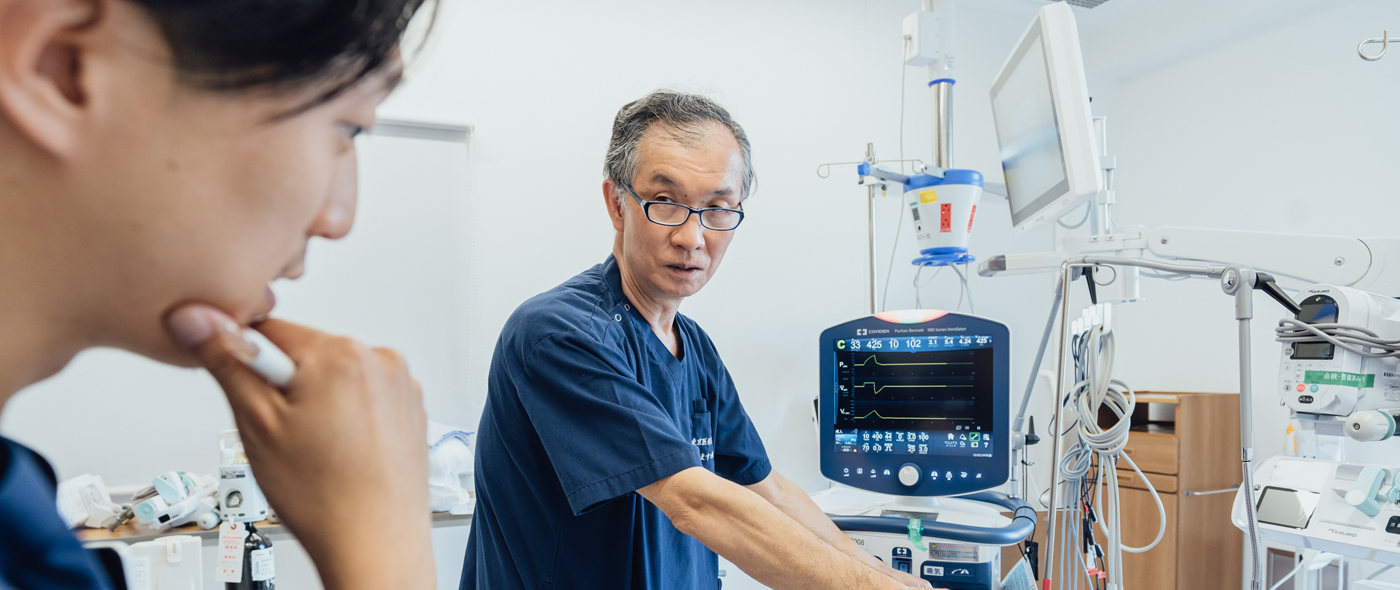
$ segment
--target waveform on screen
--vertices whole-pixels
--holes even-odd
[[[877,411],[873,410],[863,416],[858,416],[853,419],[859,420],[868,419],[873,415],[874,419],[893,420],[931,420],[954,421],[971,421],[975,419],[971,418],[934,417],[911,417],[895,416],[887,417],[882,415]]]
[[[855,386],[856,390],[868,387],[875,387],[873,395],[877,395],[885,389],[890,388],[904,389],[905,388],[936,388],[940,389],[953,388],[970,388],[974,385],[950,384],[941,384],[901,385],[886,385],[877,387],[875,382],[865,382]]]
[[[878,366],[944,366],[967,365],[973,365],[973,362],[929,362],[921,363],[917,362],[909,363],[881,363],[876,354],[872,354],[864,361],[854,364],[855,367],[863,367],[872,361]]]

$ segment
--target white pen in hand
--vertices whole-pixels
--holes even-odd
[[[262,334],[254,329],[249,328],[241,330],[242,338],[258,350],[257,355],[250,361],[245,361],[245,365],[279,388],[286,387],[295,376],[296,365],[285,353]]]

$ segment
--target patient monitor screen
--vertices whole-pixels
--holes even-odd
[[[834,428],[836,452],[878,454],[992,457],[993,403],[993,345],[991,336],[965,334],[949,336],[916,336],[842,339],[834,342],[837,400]]]
[[[1069,188],[1052,96],[1048,69],[1040,30],[1035,28],[1012,57],[1005,76],[993,89],[992,102],[1002,161],[1014,223],[1020,223],[1065,194]]]

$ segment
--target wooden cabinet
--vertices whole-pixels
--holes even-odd
[[[1167,529],[1160,544],[1152,550],[1141,554],[1123,554],[1125,581],[1137,590],[1238,590],[1241,576],[1243,534],[1229,522],[1235,488],[1241,483],[1238,395],[1226,394],[1139,392],[1133,427],[1125,453],[1134,460],[1159,493],[1166,513]],[[1140,477],[1123,461],[1118,470],[1124,543],[1138,548],[1151,542],[1160,527],[1157,506]]]
[[[1122,529],[1125,545],[1141,548],[1153,541],[1160,527],[1157,506],[1143,478],[1152,483],[1162,499],[1167,525],[1160,544],[1142,554],[1123,553],[1125,583],[1134,590],[1238,590],[1241,578],[1243,534],[1229,522],[1235,488],[1241,483],[1238,396],[1233,394],[1137,392],[1138,406],[1132,418],[1132,431],[1124,452],[1143,472],[1141,477],[1121,460],[1116,475],[1120,488]],[[1003,570],[1008,570],[1020,556],[1018,548],[1009,546],[1002,553]],[[1036,536],[1044,556],[1045,513],[1040,512]],[[1107,427],[1109,417],[1101,414],[1101,422]]]
[[[1168,525],[1159,544],[1145,554],[1123,553],[1124,582],[1126,586],[1143,590],[1159,590],[1194,588],[1178,584],[1180,557],[1178,549],[1178,527],[1171,525],[1177,522],[1177,495],[1159,492],[1165,512]],[[1151,543],[1159,529],[1159,519],[1155,502],[1150,492],[1136,489],[1120,489],[1121,512],[1125,517],[1122,533],[1125,546],[1143,547]]]
[[[1135,432],[1130,434],[1128,442],[1123,451],[1142,471],[1163,474],[1176,474],[1179,470],[1179,457],[1178,439],[1175,435],[1160,432]],[[1119,466],[1130,470],[1125,463]]]
[[[1158,492],[1174,493],[1178,491],[1176,476],[1144,471],[1143,475]],[[1117,473],[1118,482],[1120,487],[1144,490],[1148,489],[1147,485],[1137,473],[1129,469],[1120,469]],[[1153,509],[1155,510],[1155,503]]]

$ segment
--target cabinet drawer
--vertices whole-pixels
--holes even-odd
[[[1174,435],[1158,433],[1140,432],[1131,432],[1129,440],[1123,452],[1134,461],[1141,471],[1174,475],[1178,473],[1178,440]]]
[[[1143,473],[1157,491],[1163,493],[1175,493],[1178,489],[1177,476],[1147,472]],[[1118,469],[1117,476],[1119,487],[1145,490],[1148,488],[1132,469]]]

